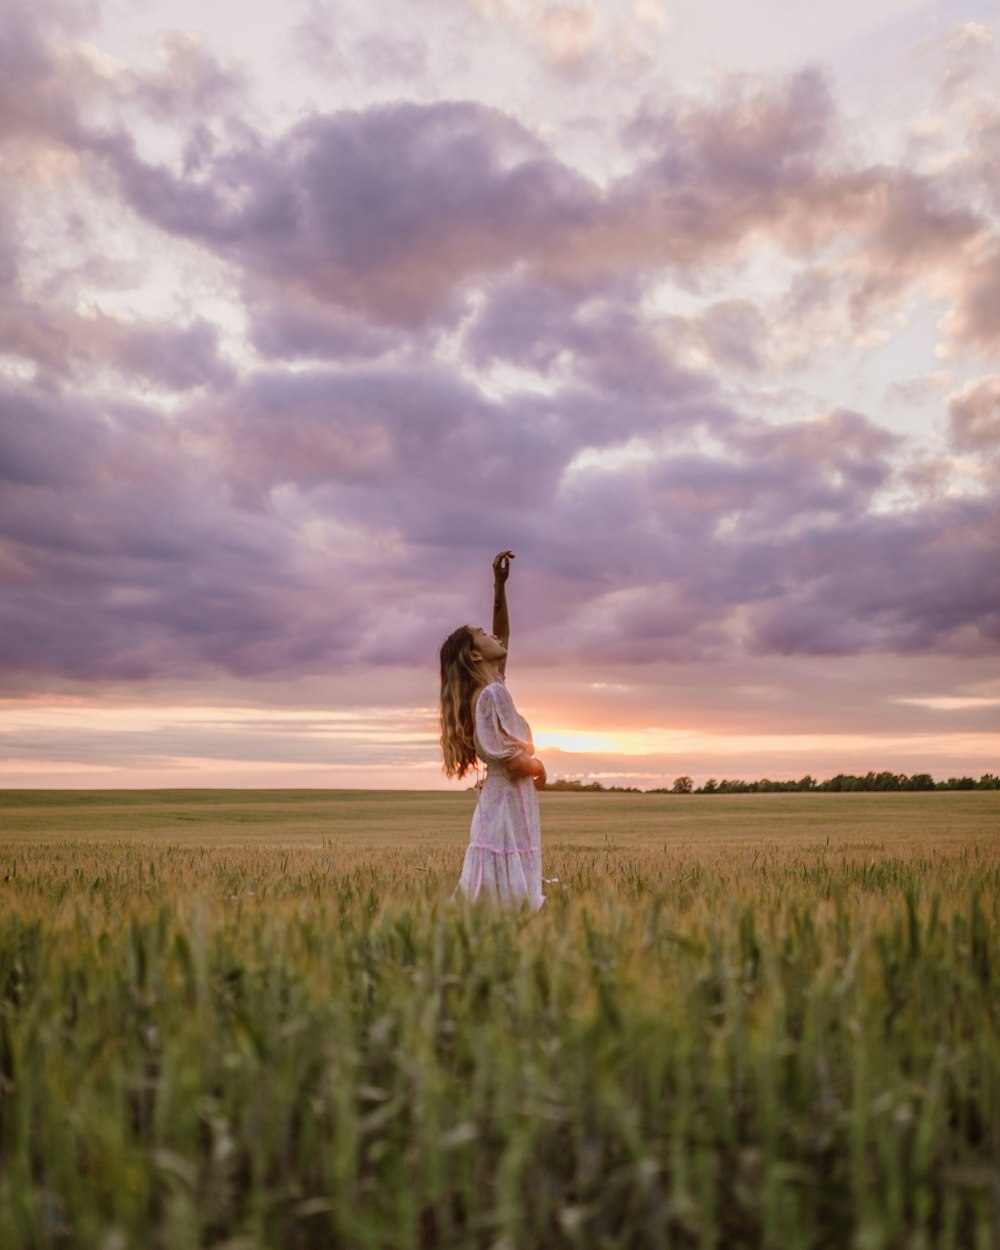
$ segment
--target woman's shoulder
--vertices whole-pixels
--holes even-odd
[[[499,680],[489,683],[479,689],[475,697],[475,707],[485,698],[487,704],[506,701],[510,701],[510,696],[503,681]]]

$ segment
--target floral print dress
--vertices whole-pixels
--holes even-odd
[[[480,789],[458,891],[470,900],[484,896],[499,903],[526,904],[533,910],[538,910],[546,900],[542,892],[539,804],[532,778],[509,775],[505,762],[521,752],[533,753],[531,730],[517,711],[502,679],[482,688],[475,709],[475,744],[478,757],[487,764],[486,775]]]

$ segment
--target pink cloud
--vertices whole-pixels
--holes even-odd
[[[1000,376],[994,375],[970,384],[951,400],[949,407],[951,443],[958,452],[984,453],[988,456],[1000,457]]]
[[[983,257],[973,261],[956,275],[956,296],[954,308],[947,320],[949,336],[953,343],[972,349],[985,357],[994,357],[1000,345],[1000,247]]]

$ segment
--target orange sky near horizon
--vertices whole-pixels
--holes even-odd
[[[448,789],[457,785],[444,779],[438,762],[436,708],[376,707],[345,709],[126,704],[111,706],[79,696],[23,699],[0,699],[0,784],[8,788],[313,787],[392,789]],[[1000,734],[990,731],[965,731],[799,732],[641,725],[612,729],[529,703],[537,752],[546,762],[551,776],[648,789],[670,784],[677,775],[691,775],[698,785],[710,777],[786,780],[809,774],[819,780],[839,772],[930,772],[936,779],[998,771]],[[997,712],[1000,696],[966,696],[935,712]],[[530,691],[530,673],[522,684]]]

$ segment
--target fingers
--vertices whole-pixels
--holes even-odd
[[[514,551],[506,550],[497,554],[493,562],[494,567],[500,566],[502,561],[504,565],[511,559],[515,558]]]

